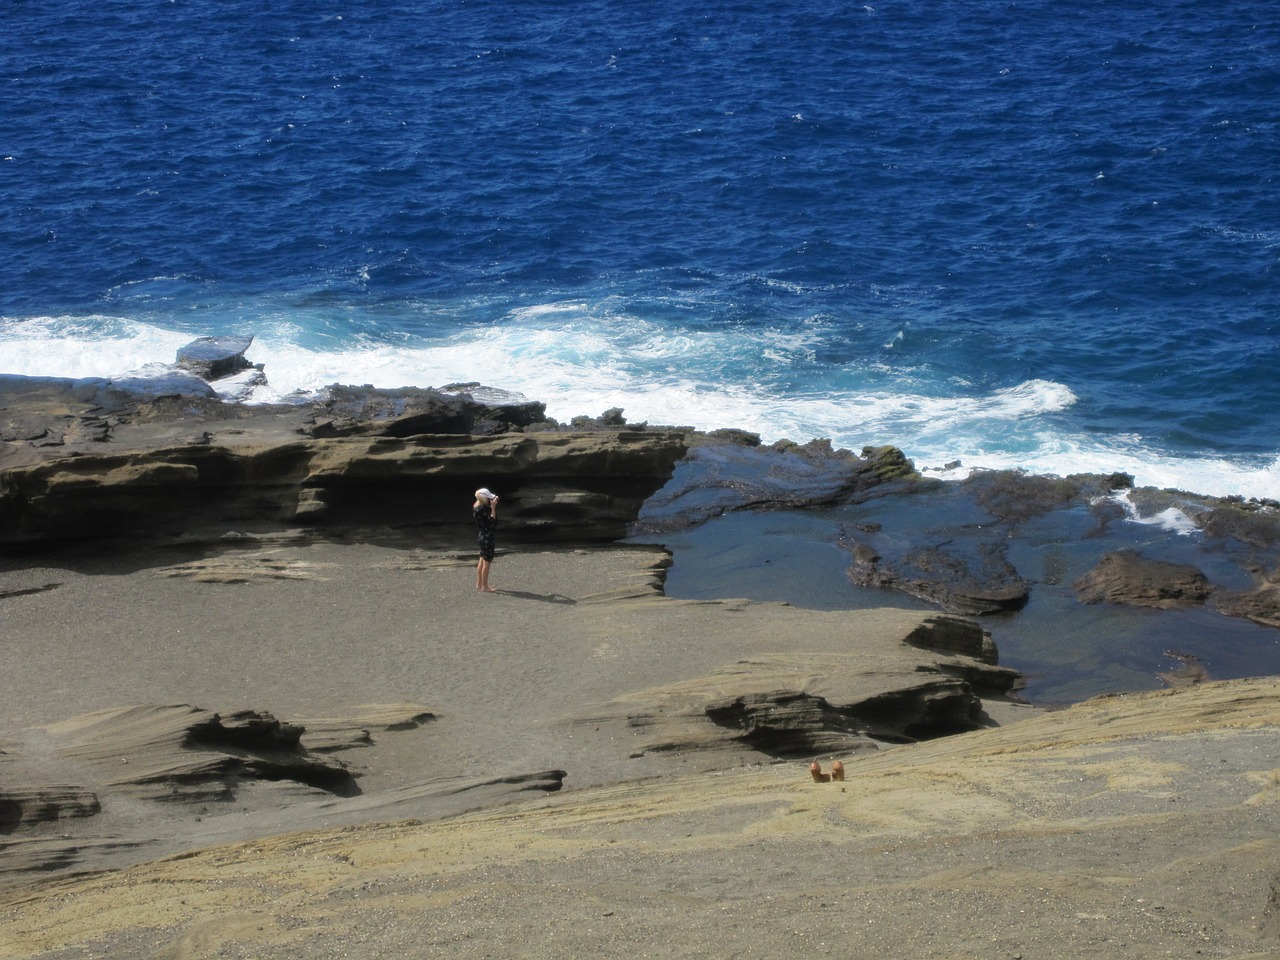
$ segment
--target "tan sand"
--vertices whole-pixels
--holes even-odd
[[[550,796],[532,805],[427,824],[403,824],[288,836],[140,866],[117,874],[45,884],[11,896],[0,917],[5,957],[630,957],[840,956],[845,957],[1276,957],[1280,942],[1276,883],[1280,876],[1280,776],[1275,743],[1280,727],[1280,691],[1272,680],[1215,684],[1178,693],[1105,699],[1020,724],[892,751],[850,764],[846,783],[814,784],[803,764],[628,784]]]
[[[419,729],[381,736],[358,757],[368,797],[392,795],[409,785],[564,768],[566,790],[437,821],[343,827],[300,804],[294,821],[268,813],[273,803],[243,796],[232,811],[212,810],[184,839],[203,845],[280,834],[87,877],[27,883],[0,893],[0,957],[770,957],[808,954],[853,957],[1256,957],[1280,955],[1280,691],[1275,680],[1206,685],[1174,694],[1109,698],[995,729],[846,759],[846,782],[814,783],[806,760],[773,764],[747,752],[707,774],[697,757],[637,752],[626,725],[569,723],[642,691],[701,677],[741,657],[785,650],[843,654],[854,644],[878,650],[921,618],[909,612],[807,613],[772,604],[654,602],[647,551],[526,552],[498,557],[492,596],[474,592],[471,558],[376,544],[259,544],[186,567],[180,557],[120,558],[112,574],[34,564],[6,573],[0,586],[6,695],[0,707],[0,733],[17,738],[32,726],[127,703],[188,703],[219,710],[265,708],[283,719],[352,716],[366,703],[421,703],[440,717]],[[371,805],[353,819],[393,819],[400,807]],[[103,813],[137,829],[124,810]]]
[[[474,590],[474,556],[375,544],[302,543],[257,545],[189,563],[163,552],[119,559],[109,573],[31,566],[6,574],[4,591],[59,586],[3,600],[7,695],[0,707],[0,735],[102,709],[137,703],[188,703],[212,710],[265,709],[284,720],[344,716],[369,703],[420,703],[440,718],[417,737],[385,739],[381,746],[399,748],[413,740],[412,778],[511,773],[554,767],[567,770],[572,787],[669,772],[674,764],[663,757],[629,758],[633,744],[573,736],[558,723],[619,696],[695,677],[747,655],[780,650],[847,651],[856,636],[871,649],[904,636],[922,614],[890,609],[860,613],[853,629],[848,614],[798,611],[780,604],[686,603],[655,596],[656,548],[500,553],[492,577],[496,595]],[[361,758],[376,789],[380,775],[402,784],[406,775],[373,755]]]

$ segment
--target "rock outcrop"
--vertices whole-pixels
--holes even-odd
[[[985,543],[973,545],[926,546],[908,551],[896,564],[888,563],[872,548],[862,543],[853,543],[850,548],[853,560],[848,573],[850,581],[858,586],[896,589],[936,604],[945,611],[973,616],[1017,610],[1026,605],[1031,587],[1008,562],[1003,543]]]
[[[839,504],[862,502],[895,489],[911,489],[921,481],[910,461],[895,446],[865,447],[860,456],[844,449],[833,449],[829,440],[812,441],[802,445],[783,440],[769,447],[760,446],[759,437],[739,431],[723,430],[691,438],[689,455],[679,463],[669,483],[647,500],[636,527],[644,533],[662,533],[692,526],[731,511],[830,507]]]
[[[179,349],[176,356],[176,365],[181,368],[206,381],[218,380],[254,366],[244,356],[252,342],[254,336],[202,336]]]
[[[1255,583],[1252,589],[1237,591],[1216,591],[1212,599],[1213,606],[1225,615],[1245,618],[1264,626],[1280,627],[1280,569],[1255,572]]]
[[[1270,502],[1208,497],[1132,486],[1132,478],[1122,474],[1039,478],[1016,471],[980,471],[965,480],[945,483],[924,478],[870,489],[867,507],[832,525],[834,540],[851,555],[847,575],[853,585],[905,594],[949,612],[985,618],[1014,629],[1023,621],[1041,621],[1028,629],[1039,631],[1053,628],[1038,611],[1034,591],[1044,588],[1052,597],[1046,606],[1059,612],[1066,597],[1085,605],[1112,603],[1172,611],[1204,608],[1266,626],[1280,625],[1280,507]],[[1088,619],[1082,612],[1078,621],[1062,629],[1079,629]]]
[[[619,416],[604,427],[570,433],[545,420],[545,406],[516,395],[472,385],[457,385],[455,392],[427,389],[378,390],[335,386],[314,401],[281,407],[247,407],[203,395],[130,392],[109,381],[56,381],[4,376],[0,388],[0,548],[114,537],[202,540],[233,531],[259,532],[304,527],[330,531],[371,527],[455,532],[471,522],[468,507],[474,487],[487,483],[503,492],[503,534],[508,540],[605,541],[622,538],[647,497],[665,483],[688,448],[687,431],[629,428]],[[208,375],[245,345],[211,343]]]
[[[1106,554],[1091,571],[1075,583],[1075,587],[1082,603],[1116,603],[1164,609],[1203,605],[1212,591],[1211,584],[1202,572],[1189,565],[1150,559],[1130,549]]]
[[[593,725],[623,720],[635,740],[635,754],[675,751],[711,757],[744,748],[774,757],[798,757],[882,749],[884,745],[931,739],[988,726],[982,698],[1002,699],[1019,685],[1019,672],[996,665],[995,644],[976,623],[954,616],[926,618],[890,650],[878,650],[872,663],[866,653],[774,653],[745,658],[705,676],[630,695],[576,721]]]
[[[280,721],[267,712],[242,710],[227,716],[186,705],[130,707],[100,712],[49,726],[44,730],[56,758],[91,771],[93,779],[114,793],[148,800],[201,802],[233,800],[240,784],[250,781],[291,781],[341,796],[356,795],[359,791],[353,771],[340,761],[308,751],[301,742],[305,727]]]
[[[456,529],[468,523],[472,490],[482,482],[502,492],[504,538],[561,541],[611,541],[622,537],[647,496],[663,484],[687,446],[679,433],[627,431],[580,435],[564,433],[353,438],[299,441],[253,447],[200,444],[118,455],[88,455],[12,468],[0,474],[0,544],[21,545],[109,537],[215,538],[228,531],[319,527],[331,530],[355,527]]]

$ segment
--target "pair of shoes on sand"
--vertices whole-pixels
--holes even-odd
[[[844,764],[839,760],[832,761],[830,774],[824,773],[819,762],[815,760],[811,764],[809,769],[814,781],[821,783],[835,781],[844,781]]]

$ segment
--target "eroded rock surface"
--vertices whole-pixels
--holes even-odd
[[[340,761],[311,753],[302,744],[303,726],[281,722],[267,712],[242,710],[227,716],[187,705],[129,707],[92,714],[43,728],[53,755],[63,761],[89,771],[93,780],[113,792],[149,800],[209,802],[234,799],[240,784],[249,781],[292,781],[340,795],[353,795],[359,792],[354,772]]]
[[[875,750],[892,743],[912,742],[977,729],[988,724],[982,698],[1003,698],[1016,688],[1021,676],[1015,671],[995,665],[995,646],[977,624],[957,617],[931,617],[904,636],[896,648],[877,649],[873,660],[865,654],[783,652],[748,657],[704,676],[628,695],[577,721],[581,723],[624,722],[637,740],[636,752],[677,751],[711,755],[744,747],[775,758]]]
[[[925,546],[907,552],[896,564],[887,562],[880,554],[865,544],[854,544],[851,551],[853,560],[848,573],[851,582],[859,586],[897,589],[915,597],[935,603],[948,612],[972,615],[989,614],[1020,609],[1028,600],[1031,585],[1017,573],[1004,554],[1005,546],[999,542],[947,546]]]
[[[1124,550],[1105,555],[1094,569],[1076,582],[1075,588],[1084,603],[1117,603],[1165,609],[1203,605],[1213,589],[1205,574],[1192,566],[1147,558],[1132,550]]]
[[[244,356],[253,341],[253,336],[230,335],[201,337],[178,349],[176,356],[176,365],[207,381],[221,379],[253,366]]]
[[[302,526],[333,529],[356,526],[459,528],[469,523],[468,505],[478,477],[503,495],[503,536],[544,540],[615,540],[622,537],[647,496],[663,484],[687,447],[682,435],[673,432],[621,431],[580,435],[562,433],[313,439],[258,446],[223,445],[212,442],[117,455],[91,454],[11,468],[0,475],[0,544],[41,544],[98,536],[214,538],[230,530],[268,530]]]
[[[352,715],[289,724],[263,711],[240,711],[225,715],[187,705],[140,705],[103,711],[27,731],[24,740],[7,742],[0,754],[0,878],[116,862],[116,858],[177,852],[240,830],[247,837],[265,829],[283,831],[303,826],[412,815],[427,807],[437,815],[460,812],[524,793],[558,791],[565,771],[550,770],[409,784],[366,797],[357,785],[362,769],[333,755],[373,745],[385,735],[418,729],[436,719],[433,712],[413,703],[358,706]],[[245,826],[226,825],[239,816]]]

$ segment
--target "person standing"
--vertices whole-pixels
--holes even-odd
[[[496,525],[498,496],[483,486],[475,492],[475,501],[473,505],[473,515],[477,529],[477,539],[480,555],[476,570],[476,589],[485,592],[497,592],[488,582],[490,567],[495,555],[495,545],[494,536]]]

